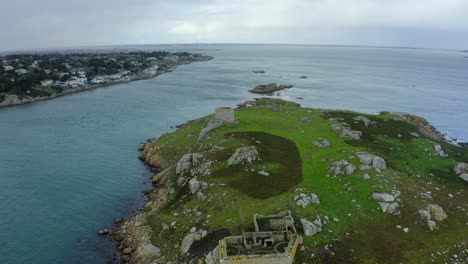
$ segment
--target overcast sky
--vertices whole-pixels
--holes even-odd
[[[223,0],[163,0],[0,0],[0,50],[9,50],[35,48],[70,47],[90,45],[193,43],[277,43],[391,46],[401,46],[448,49],[468,49],[468,0]]]

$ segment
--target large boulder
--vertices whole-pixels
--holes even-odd
[[[294,200],[298,206],[302,206],[304,208],[308,206],[309,204],[313,203],[318,204],[320,203],[320,199],[319,198],[316,194],[312,193],[309,195],[307,195],[303,193],[299,194],[301,195],[296,195],[294,198]]]
[[[328,169],[331,173],[335,175],[335,176],[343,174],[348,175],[353,174],[356,169],[355,165],[351,163],[346,160],[342,160],[338,161],[335,161],[331,163]]]
[[[219,247],[217,245],[213,250],[206,255],[205,259],[205,263],[208,264],[217,264],[218,262],[219,251]]]
[[[319,137],[318,139],[313,142],[314,145],[321,148],[330,147],[331,145],[331,143],[327,140],[323,138]]]
[[[386,193],[380,193],[374,192],[372,195],[373,199],[379,202],[392,202],[396,199],[395,198],[392,194]]]
[[[317,221],[317,218],[315,221],[311,222],[304,218],[302,219],[300,219],[300,220],[305,237],[306,236],[312,236],[322,231],[322,224],[320,220],[320,218],[318,218],[319,220]]]
[[[455,174],[459,175],[465,172],[468,172],[468,164],[463,162],[457,162],[453,170]]]
[[[437,223],[432,220],[442,221],[446,219],[447,218],[447,214],[445,212],[442,207],[436,204],[429,204],[423,209],[418,210],[418,212],[423,219],[427,222],[427,225],[431,232],[437,229],[438,229]]]
[[[399,194],[399,191],[393,191],[392,194],[388,193],[379,193],[375,192],[372,194],[372,198],[377,201],[383,212],[396,215],[400,213],[399,208],[399,204],[395,201]]]
[[[181,246],[180,255],[183,256],[187,254],[190,249],[190,248],[194,242],[200,240],[206,236],[207,235],[207,231],[201,229],[195,232],[192,232],[185,236],[182,241]]]
[[[259,154],[255,146],[247,146],[249,147],[244,147],[238,148],[232,156],[228,159],[227,163],[228,167],[233,166],[240,164],[242,164],[251,163],[260,159]]]
[[[442,145],[436,144],[434,146],[434,150],[436,155],[442,157],[446,157],[448,156],[444,151],[441,146]]]
[[[453,170],[460,178],[466,182],[468,182],[468,164],[462,162],[458,162],[455,166]]]
[[[387,168],[386,163],[384,159],[375,155],[365,152],[357,152],[356,155],[364,166],[373,166],[371,167],[377,170],[383,170]]]
[[[145,256],[145,258],[154,258],[154,257],[159,255],[161,251],[158,247],[154,246],[151,242],[147,241],[146,240],[143,244],[143,245],[140,250],[140,256]]]
[[[426,206],[426,210],[431,214],[432,218],[438,221],[442,221],[447,218],[447,214],[445,212],[442,207],[436,204],[429,204]]]

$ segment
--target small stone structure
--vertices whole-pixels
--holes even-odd
[[[265,216],[254,213],[254,222],[255,232],[244,232],[239,236],[234,236],[226,237],[219,241],[217,259],[215,263],[244,264],[292,264],[299,244],[302,242],[302,237],[298,235],[294,225],[294,220],[289,210],[273,215],[269,215]]]
[[[215,118],[217,120],[221,121],[225,123],[233,123],[235,122],[234,109],[229,107],[220,107],[216,109]]]

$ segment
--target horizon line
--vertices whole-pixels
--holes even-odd
[[[103,49],[111,47],[140,46],[179,46],[202,45],[253,45],[276,46],[306,46],[329,47],[343,47],[366,48],[377,48],[400,49],[425,50],[438,51],[465,52],[468,50],[460,49],[453,49],[431,48],[419,47],[411,46],[407,46],[363,45],[355,44],[357,45],[349,44],[318,44],[296,43],[231,43],[227,42],[225,43],[221,42],[219,43],[213,42],[211,43],[208,42],[204,43],[165,43],[127,44],[108,44],[86,45],[72,46],[50,47],[26,48],[14,49],[10,49],[0,50],[0,55],[20,53],[24,53],[38,51],[44,52],[45,51],[63,51],[77,49],[83,49],[99,48]]]

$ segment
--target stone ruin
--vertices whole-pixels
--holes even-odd
[[[229,107],[220,107],[216,109],[215,115],[215,119],[221,121],[225,123],[235,123],[234,109]]]
[[[218,245],[207,257],[205,261],[210,264],[220,263],[241,264],[292,264],[299,244],[302,243],[302,237],[298,235],[294,225],[294,220],[289,210],[273,215],[265,215],[254,214],[254,232],[242,232],[242,235],[226,237],[219,241]]]

